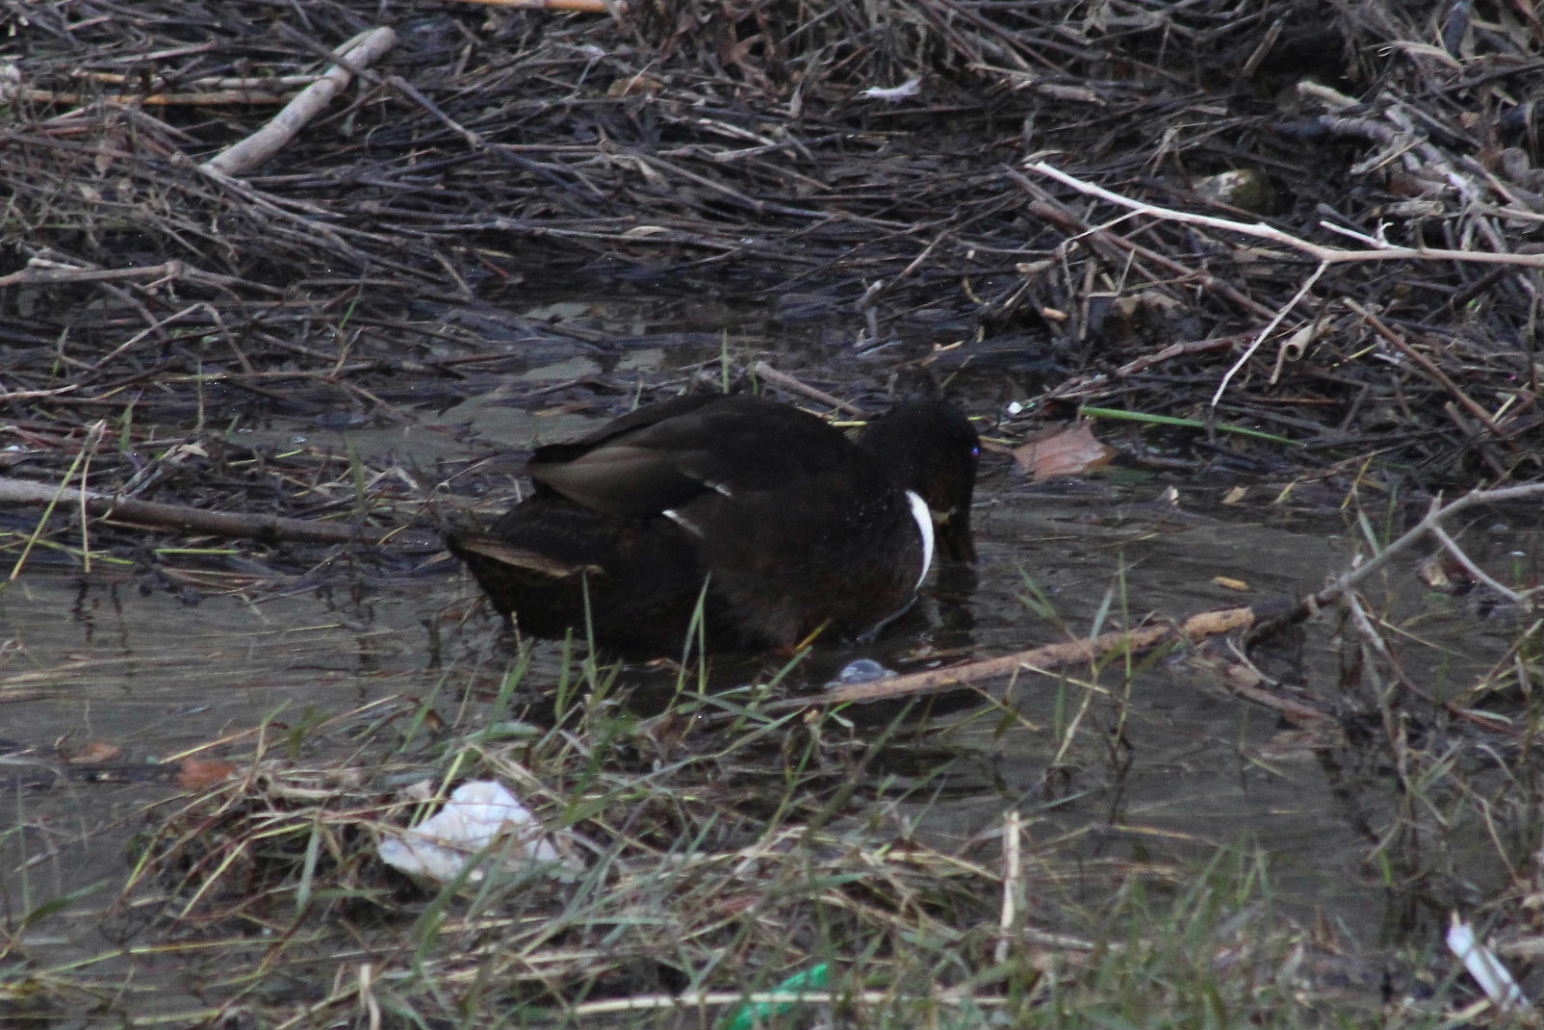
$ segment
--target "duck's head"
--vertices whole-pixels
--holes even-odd
[[[968,419],[957,408],[942,400],[905,401],[885,415],[870,422],[856,442],[903,488],[915,492],[925,501],[933,517],[936,542],[943,558],[950,561],[975,561],[976,555],[970,524],[971,505],[980,451],[979,437]]]

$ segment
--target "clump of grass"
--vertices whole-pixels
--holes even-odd
[[[1029,838],[1023,798],[1004,799],[1001,825],[956,841],[926,829],[960,795],[949,762],[905,710],[859,725],[838,713],[812,714],[771,706],[759,685],[712,693],[684,674],[652,715],[640,711],[618,668],[570,657],[541,703],[531,703],[522,659],[484,700],[446,704],[448,723],[425,704],[388,706],[266,733],[237,776],[152,810],[110,925],[140,950],[178,954],[179,975],[212,1004],[178,1014],[190,1022],[239,1016],[261,1025],[632,1026],[971,1026],[1316,1024],[1331,1006],[1315,960],[1326,947],[1275,909],[1267,859],[1251,848],[1197,856],[1193,865],[1090,860],[1078,834]],[[407,823],[423,806],[403,799],[402,786],[421,780],[443,789],[468,778],[496,778],[517,792],[549,829],[564,834],[578,866],[534,866],[431,889],[406,880],[374,858],[379,831]],[[1348,1002],[1337,991],[1335,1012],[1370,1014],[1377,1004],[1370,987]]]

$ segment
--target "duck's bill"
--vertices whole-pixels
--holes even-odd
[[[977,554],[971,530],[968,512],[963,514],[951,513],[935,520],[935,537],[941,560],[952,562],[976,562]]]

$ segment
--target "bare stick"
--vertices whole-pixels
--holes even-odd
[[[128,279],[151,279],[155,280],[174,279],[180,277],[184,270],[181,262],[173,260],[158,265],[111,269],[76,268],[57,266],[40,266],[32,264],[15,272],[0,277],[0,286],[47,284],[70,282],[98,282]]]
[[[301,92],[258,131],[205,162],[199,167],[207,173],[228,176],[239,175],[262,163],[283,147],[351,81],[354,69],[366,67],[395,45],[396,35],[389,27],[379,27],[361,34],[333,52],[338,63]]]
[[[1474,490],[1443,506],[1438,498],[1434,498],[1428,514],[1375,557],[1361,566],[1347,572],[1319,592],[1299,602],[1298,607],[1288,614],[1288,621],[1296,621],[1331,603],[1358,586],[1374,573],[1411,547],[1445,519],[1470,507],[1544,496],[1544,484],[1527,484],[1488,490]]]
[[[21,92],[23,98],[39,103],[82,105],[103,99],[124,104],[138,104],[171,107],[205,106],[266,105],[281,103],[285,98],[278,94],[246,90],[137,94],[121,94],[97,97],[82,93],[35,89],[28,89]]]
[[[1524,593],[1516,592],[1502,584],[1481,569],[1440,526],[1431,526],[1430,531],[1454,559],[1467,571],[1469,575],[1509,601],[1520,605],[1528,603],[1529,597],[1541,588],[1535,588]]]
[[[1367,261],[1412,260],[1448,260],[1464,262],[1520,265],[1544,269],[1544,254],[1521,254],[1480,251],[1380,246],[1363,250],[1349,250],[1316,244],[1261,222],[1251,223],[1181,211],[1134,200],[1072,176],[1044,162],[1031,162],[1024,167],[1054,179],[1079,191],[1128,208],[1138,213],[1166,220],[1238,233],[1268,240],[1300,251],[1326,264]],[[1327,223],[1320,223],[1327,228],[1337,228]]]
[[[1056,643],[1013,654],[868,682],[852,684],[828,690],[817,696],[791,699],[786,703],[793,706],[821,705],[895,698],[948,691],[1024,669],[1043,671],[1067,665],[1086,663],[1117,652],[1143,650],[1166,643],[1194,641],[1254,625],[1261,615],[1252,607],[1234,607],[1195,614],[1179,625],[1159,624],[1126,631],[1117,631],[1089,639]]]
[[[758,377],[767,382],[793,393],[801,395],[838,410],[844,411],[859,418],[868,418],[868,413],[859,406],[843,400],[809,385],[789,374],[779,371],[764,361],[757,361],[752,370]]]
[[[79,496],[84,511],[113,521],[138,523],[172,531],[232,538],[252,538],[339,543],[365,542],[377,545],[398,530],[374,530],[340,524],[275,516],[209,511],[183,506],[125,498],[90,490],[67,490]],[[60,495],[57,485],[0,477],[0,502],[45,507]]]

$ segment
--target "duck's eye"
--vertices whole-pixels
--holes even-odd
[[[981,448],[977,445],[972,447],[971,454],[971,458],[974,460],[978,460],[981,454]]]

